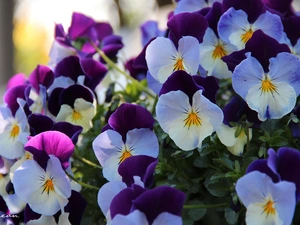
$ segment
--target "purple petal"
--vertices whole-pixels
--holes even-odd
[[[159,95],[165,94],[171,91],[175,91],[180,90],[189,96],[190,105],[191,103],[192,105],[192,100],[194,93],[202,89],[203,91],[203,88],[197,84],[193,78],[193,76],[191,76],[187,73],[185,71],[179,70],[180,71],[176,71],[172,74],[168,78],[164,84],[163,84],[161,89]]]
[[[287,35],[287,36],[291,42],[292,46],[296,45],[297,42],[300,37],[300,29],[295,29],[296,27],[300,27],[300,17],[298,16],[291,16],[291,17],[284,19],[283,19],[282,23],[283,21],[284,30]]]
[[[48,161],[49,155],[53,155],[57,157],[61,162],[64,169],[66,169],[69,165],[69,159],[72,155],[74,150],[74,145],[71,140],[68,136],[60,132],[56,131],[46,131],[35,136],[30,139],[26,144],[24,148],[27,151],[31,152],[33,155],[35,160],[39,163],[41,167],[45,169]]]
[[[30,129],[32,136],[34,136],[45,131],[48,131],[52,129],[54,123],[52,119],[47,116],[40,114],[31,114],[28,118],[28,123],[30,127]]]
[[[113,218],[118,214],[126,215],[130,213],[132,208],[133,201],[145,191],[146,190],[137,185],[133,185],[133,188],[128,188],[124,189],[117,194],[113,199],[111,203],[110,208],[111,218]]]
[[[294,15],[293,9],[292,8],[292,4],[293,0],[283,0],[285,1],[279,0],[262,0],[262,2],[271,8],[276,10],[277,11],[281,12],[282,14],[288,17],[289,16]]]
[[[97,34],[97,37],[99,41],[102,41],[105,37],[113,34],[113,30],[110,24],[108,23],[103,22],[99,22],[95,24],[94,24],[93,28],[94,28]]]
[[[47,89],[50,87],[54,80],[54,74],[52,70],[49,67],[41,65],[38,65],[32,72],[29,77],[29,81],[36,91],[39,93],[40,87],[39,85],[41,85],[47,88],[45,89]]]
[[[55,27],[55,32],[54,37],[55,35],[55,40],[59,42],[60,44],[65,46],[68,47],[72,47],[72,45],[69,39],[68,39],[63,27],[62,24],[56,24]]]
[[[138,209],[145,214],[150,225],[156,219],[158,215],[164,212],[167,212],[174,215],[180,216],[183,206],[185,199],[185,194],[182,192],[174,188],[164,186],[160,186],[155,188],[156,189],[149,190],[145,192],[137,198],[135,200],[133,203],[133,210]]]
[[[151,114],[148,110],[141,106],[128,103],[122,103],[117,109],[110,117],[108,121],[109,125],[116,131],[122,135],[124,141],[126,139],[126,135],[128,131],[136,128],[148,128],[152,129],[155,121]]]
[[[48,109],[51,114],[55,116],[59,113],[60,109],[61,104],[60,106],[59,101],[59,100],[61,92],[65,89],[63,88],[55,88],[51,93],[48,100]]]
[[[19,105],[17,101],[17,98],[20,98],[25,100],[25,89],[26,89],[28,85],[24,84],[25,85],[21,85],[13,87],[6,92],[3,98],[4,101],[11,110],[13,116],[16,112],[19,107]]]
[[[18,85],[23,85],[27,83],[27,79],[25,74],[21,73],[17,73],[19,74],[16,74],[8,80],[6,88],[6,90],[8,90],[13,87],[20,86]]]
[[[246,59],[245,50],[245,49],[242,50],[233,52],[229,55],[225,56],[221,58],[227,65],[228,69],[232,72],[234,71],[235,67],[239,64],[245,59]]]
[[[223,13],[222,8],[222,3],[218,2],[215,2],[208,12],[205,16],[206,19],[208,23],[210,28],[214,31],[214,32],[219,38],[217,28],[218,22],[220,18]]]
[[[165,32],[159,30],[158,26],[158,22],[156,21],[149,21],[151,20],[147,21],[140,26],[141,31],[142,35],[142,45],[145,46],[150,40],[159,36],[163,36]]]
[[[148,46],[155,38],[154,38],[150,40],[149,41],[146,45],[145,45],[140,53],[135,59],[133,63],[133,67],[141,69],[149,70],[148,69],[147,63],[145,58],[146,50]]]
[[[24,219],[25,225],[28,221],[32,220],[36,220],[40,218],[41,216],[41,214],[39,214],[33,211],[27,203],[26,206],[24,210]]]
[[[82,69],[80,64],[79,59],[77,56],[68,56],[61,60],[56,66],[54,73],[55,73],[55,77],[64,76],[69,77],[76,82],[77,82],[77,80],[78,76],[83,75],[84,75],[84,73]]]
[[[71,39],[74,40],[79,37],[81,37],[86,33],[89,28],[95,24],[95,21],[89,17],[86,16],[80,13],[78,13],[74,12],[72,15],[72,21],[68,31]]]
[[[70,214],[69,216],[69,220],[72,225],[78,225],[82,224],[80,223],[84,212],[87,205],[87,203],[86,201],[80,193],[73,190],[72,191],[70,199],[69,197],[69,202],[65,207],[65,212],[69,212]]]
[[[83,71],[86,76],[84,83],[84,84],[92,90],[94,90],[98,84],[102,81],[105,76],[107,72],[107,70],[105,66],[101,63],[92,59],[88,58],[80,60],[81,67]]]
[[[145,185],[145,187],[148,187],[152,185],[153,179],[153,175],[155,171],[155,168],[158,162],[159,161],[155,158],[149,156],[141,155],[137,155],[139,156],[134,156],[130,157],[120,164],[119,168],[118,169],[119,174],[122,176],[122,181],[127,184],[129,188],[134,182],[133,176],[139,176]]]
[[[137,80],[141,81],[142,80],[146,78],[147,70],[148,69],[140,68],[135,68],[133,65],[133,64],[135,60],[135,58],[132,58],[125,63],[125,67],[129,72],[131,76]]]
[[[78,98],[82,98],[86,101],[93,103],[93,97],[92,93],[88,89],[81,85],[75,84],[74,84],[63,90],[60,95],[59,101],[60,105],[65,104],[66,104],[72,107],[73,108],[75,100]]]
[[[80,126],[74,125],[70,123],[66,122],[57,122],[59,123],[55,123],[52,129],[63,133],[67,135],[72,141],[75,146],[77,142],[78,141],[78,137],[82,131],[84,129]]]
[[[278,157],[279,159],[278,166],[277,170],[281,177],[281,179],[287,181],[295,183],[296,187],[296,201],[298,202],[300,199],[300,178],[298,173],[296,172],[300,170],[300,151],[292,148],[285,147],[281,147],[278,151]]]
[[[251,52],[251,55],[257,59],[263,67],[266,73],[267,71],[268,73],[269,60],[270,58],[275,57],[276,57],[278,53],[283,52],[290,52],[290,51],[289,47],[285,44],[281,44],[273,38],[265,34],[260,30],[256,30],[253,34],[250,40],[246,43],[245,50],[247,52]]]
[[[181,13],[171,17],[168,22],[167,25],[169,29],[169,37],[177,47],[178,45],[178,41],[184,36],[192,36],[198,39],[199,43],[203,42],[203,37],[208,26],[208,23],[205,18],[201,15],[197,13]]]
[[[109,58],[114,59],[116,56],[119,50],[124,47],[124,45],[122,41],[122,37],[117,35],[111,35],[104,38],[101,45],[102,45],[101,49]]]
[[[216,96],[219,89],[219,86],[217,78],[213,77],[214,76],[204,77],[194,75],[193,78],[197,85],[198,85],[204,88],[204,92],[203,95],[211,101],[211,102],[216,103]]]
[[[224,0],[223,3],[223,10],[224,12],[228,10],[228,9],[232,7],[237,10],[241,9],[242,10],[248,15],[248,20],[250,23],[254,23],[257,18],[263,13],[266,11],[266,7],[264,5],[261,0],[242,0],[244,1],[236,0]]]
[[[275,183],[280,181],[280,176],[276,173],[273,172],[268,165],[267,160],[268,159],[260,159],[253,161],[248,167],[245,173],[249,173],[253,171],[258,171],[264,173],[270,177],[273,181]]]

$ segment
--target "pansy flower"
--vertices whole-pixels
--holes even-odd
[[[128,158],[134,155],[147,155],[153,157],[157,157],[159,148],[158,145],[158,141],[156,136],[151,129],[153,128],[154,119],[149,111],[141,106],[127,103],[123,103],[110,117],[107,126],[102,129],[102,133],[96,137],[93,143],[93,149],[98,160],[103,167],[103,174],[106,179],[110,181],[115,180],[120,180],[121,178],[117,171],[118,168],[121,163]]]
[[[16,115],[12,115],[12,111],[7,107],[1,106],[0,109],[0,155],[1,155],[9,159],[15,159],[21,157],[24,153],[24,145],[27,141],[27,138],[30,134],[26,115],[23,109],[25,103],[22,99],[18,99],[19,107],[15,114]]]
[[[195,12],[200,10],[206,7],[208,7],[212,6],[214,2],[221,2],[221,0],[179,0],[174,11],[174,15],[175,14],[186,12]]]
[[[211,134],[222,124],[223,118],[223,114],[221,109],[204,96],[205,90],[196,83],[198,76],[189,76],[183,71],[177,71],[170,76],[163,86],[156,107],[156,111],[157,119],[162,129],[166,132],[179,148],[183,150],[192,150],[198,147],[200,148],[204,139]]]
[[[246,221],[247,225],[291,225],[293,218],[296,204],[295,197],[295,185],[290,182],[282,181],[278,183],[274,183],[270,177],[263,173],[256,171],[254,171],[245,175],[237,181],[236,188],[237,193],[240,199],[247,208],[246,217]]]
[[[246,43],[252,36],[255,31],[260,29],[266,34],[272,37],[278,41],[282,38],[283,32],[283,26],[281,20],[279,16],[268,11],[267,12],[260,0],[255,0],[255,2],[250,0],[246,0],[241,2],[236,1],[232,4],[233,0],[229,0],[223,3],[225,9],[231,5],[231,6],[220,18],[218,25],[218,32],[221,39],[236,46],[239,50],[244,48]]]

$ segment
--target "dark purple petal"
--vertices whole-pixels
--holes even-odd
[[[101,63],[90,58],[85,58],[87,59],[81,59],[80,61],[81,67],[85,75],[86,75],[85,79],[84,84],[92,90],[94,90],[98,84],[102,81],[105,76],[107,72],[107,70],[105,66]]]
[[[137,185],[133,185],[133,188],[128,188],[124,189],[117,194],[113,199],[111,203],[110,208],[111,217],[112,219],[118,214],[124,215],[128,215],[131,212],[133,201],[145,191],[147,190]]]
[[[71,39],[74,40],[79,37],[82,37],[87,31],[89,29],[95,24],[95,21],[91,18],[84,15],[83,14],[74,12],[72,15],[72,21],[68,31],[69,34]]]
[[[30,139],[26,144],[24,148],[25,150],[30,152],[33,154],[34,158],[39,164],[45,170],[49,155],[53,155],[57,157],[61,162],[64,169],[68,168],[69,164],[69,159],[72,155],[74,151],[74,145],[71,139],[66,135],[60,132],[56,131],[46,131],[35,136]]]
[[[60,95],[59,102],[60,105],[66,104],[73,108],[74,107],[74,103],[77,98],[81,98],[85,100],[86,101],[93,103],[93,96],[91,92],[85,87],[81,85],[75,84],[74,84],[63,90]]]
[[[185,12],[187,13],[182,13],[172,16],[169,20],[167,24],[168,27],[170,31],[169,33],[169,37],[177,47],[178,45],[178,41],[184,36],[192,36],[198,39],[199,43],[203,42],[203,37],[208,26],[208,23],[205,18],[201,15],[197,13],[191,13]]]
[[[275,183],[280,181],[280,176],[276,173],[273,172],[268,165],[267,160],[268,159],[260,159],[253,161],[248,167],[245,173],[249,173],[253,171],[258,171],[264,173],[270,177]]]
[[[296,27],[299,28],[300,26],[300,16],[291,16],[291,17],[284,19],[283,20],[284,31],[287,35],[287,36],[291,42],[292,46],[296,45],[297,42],[300,37],[300,29],[295,29]]]
[[[140,53],[135,59],[133,63],[133,67],[141,69],[149,70],[148,69],[147,63],[145,58],[146,50],[146,49],[148,46],[155,38],[152,39],[145,45]]]
[[[2,196],[0,196],[0,212],[8,213],[6,212],[8,212],[8,208],[5,201],[4,200]]]
[[[39,214],[33,211],[27,203],[26,206],[24,210],[24,219],[25,225],[28,221],[32,220],[36,220],[40,218],[41,216],[41,214]]]
[[[55,77],[64,76],[71,78],[73,81],[77,82],[77,80],[78,76],[83,75],[84,75],[84,73],[82,69],[80,64],[79,59],[77,56],[68,56],[61,60],[56,66],[54,73],[55,73]]]
[[[24,84],[25,85],[21,85],[10,88],[5,94],[3,99],[4,101],[11,110],[13,116],[15,114],[19,107],[19,103],[17,102],[17,98],[20,98],[25,100],[25,89],[26,89],[28,85]]]
[[[21,73],[17,73],[19,74],[16,74],[8,80],[6,88],[6,90],[8,90],[13,87],[20,86],[18,85],[23,85],[27,83],[27,79],[25,75],[26,74]]]
[[[126,139],[126,135],[128,131],[136,128],[148,128],[152,129],[155,121],[150,112],[145,108],[141,106],[133,104],[127,103],[122,103],[117,109],[110,117],[108,121],[109,125],[116,131],[122,135],[124,141]]]
[[[241,10],[245,11],[248,16],[248,20],[250,23],[254,23],[259,16],[266,11],[266,7],[265,6],[262,2],[261,0],[224,0],[223,3],[223,10],[224,12],[228,10],[228,9],[232,7],[237,10],[241,9]]]
[[[269,60],[270,58],[275,57],[276,57],[278,53],[283,52],[290,52],[290,51],[289,47],[285,44],[280,44],[278,41],[271,37],[265,34],[260,30],[256,30],[253,34],[250,40],[246,43],[245,50],[247,52],[251,52],[251,55],[257,59],[263,67],[266,73],[267,71],[268,73]]]
[[[94,24],[93,28],[94,28],[97,34],[97,39],[100,41],[102,41],[105,37],[113,34],[113,30],[110,24],[108,23],[103,22],[99,22],[95,24]]]
[[[69,212],[69,220],[72,225],[78,225],[82,224],[80,223],[84,212],[87,205],[87,202],[79,192],[72,190],[71,196],[68,203],[65,207],[65,212]]]
[[[58,114],[60,110],[60,106],[61,106],[59,103],[60,96],[61,92],[65,89],[63,88],[55,88],[51,93],[48,100],[48,109],[51,114],[55,116],[57,116],[57,114]]]
[[[119,50],[123,48],[124,46],[123,42],[122,41],[122,37],[117,35],[111,35],[104,38],[101,45],[101,49],[109,58],[114,59],[116,56]]]
[[[194,93],[198,91],[199,90],[203,90],[203,88],[196,83],[192,76],[185,72],[186,71],[178,70],[180,71],[176,71],[168,77],[168,78],[162,86],[162,87],[159,94],[160,95],[167,93],[171,91],[175,91],[179,90],[185,93],[189,98],[190,104],[192,104],[192,100]]]
[[[257,127],[260,126],[261,122],[258,118],[257,113],[249,108],[247,104],[243,99],[238,96],[233,96],[229,103],[223,108],[223,110],[224,118],[223,123],[231,127],[230,122],[234,122],[238,123],[243,116],[244,115],[246,115],[247,122],[248,121],[253,123],[253,127]]]
[[[133,64],[135,60],[135,58],[133,58],[129,60],[125,63],[125,68],[129,71],[130,75],[137,80],[141,81],[142,80],[146,78],[147,70],[148,69],[140,68],[135,68],[133,65]]]
[[[158,22],[156,21],[149,21],[151,20],[147,21],[140,26],[140,28],[142,35],[142,45],[145,46],[150,40],[159,36],[163,36],[165,32],[160,30],[159,30],[158,26]]]
[[[203,87],[204,89],[203,95],[211,101],[211,102],[216,103],[216,96],[219,89],[219,86],[217,78],[213,77],[214,76],[203,77],[195,75],[193,78],[197,85]]]
[[[280,12],[285,16],[290,16],[296,14],[293,11],[292,4],[293,0],[262,0],[263,3],[270,7],[270,8]]]
[[[53,120],[47,116],[40,114],[31,114],[28,118],[28,123],[30,127],[31,135],[32,136],[34,136],[45,131],[47,131],[51,130],[54,124]]]
[[[113,130],[113,128],[108,124],[106,124],[106,125],[102,127],[101,132],[101,133],[106,131],[107,130]]]
[[[245,49],[242,50],[233,52],[230,54],[221,58],[227,65],[228,69],[232,72],[234,71],[235,67],[239,64],[245,59],[246,59],[245,50]]]
[[[72,47],[72,45],[66,34],[62,25],[63,24],[56,24],[55,27],[54,36],[56,41],[60,43],[62,45],[68,47]]]
[[[133,176],[139,176],[145,185],[145,187],[148,187],[152,185],[153,179],[153,175],[155,171],[155,168],[158,162],[159,161],[155,158],[148,156],[142,155],[138,155],[140,156],[134,156],[130,157],[120,164],[118,170],[119,173],[122,177],[122,181],[127,184],[129,188],[134,182]]]
[[[59,122],[54,124],[52,130],[55,130],[63,133],[67,135],[72,141],[75,146],[77,142],[78,141],[78,137],[82,131],[84,129],[80,126],[74,125],[70,123],[66,122]]]
[[[150,225],[157,217],[159,215],[164,212],[167,212],[174,215],[180,216],[182,211],[185,198],[185,194],[182,192],[174,188],[163,186],[161,186],[145,192],[134,200],[133,205],[133,210],[138,209],[145,214]]]
[[[296,123],[292,121],[289,123],[289,126],[293,137],[296,138],[300,138],[300,123]]]
[[[50,87],[54,80],[54,74],[52,70],[49,67],[41,65],[38,65],[32,72],[29,77],[29,81],[38,94],[40,89],[39,85],[41,85],[47,88],[45,89],[47,89]]]
[[[299,175],[300,167],[300,151],[292,148],[286,147],[280,147],[278,151],[278,158],[279,158],[277,170],[282,180],[291,182],[295,183],[296,187],[296,201],[298,202],[300,199],[300,179]]]
[[[205,17],[207,21],[209,26],[214,32],[218,37],[219,35],[218,36],[217,26],[218,22],[220,18],[223,13],[222,8],[222,3],[218,2],[215,2],[212,7],[206,15]]]

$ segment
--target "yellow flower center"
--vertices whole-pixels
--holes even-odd
[[[195,125],[196,126],[200,126],[201,124],[201,120],[197,113],[192,110],[189,114],[188,112],[188,115],[186,119],[184,120],[185,124],[186,125],[183,125],[188,127],[188,130],[191,126]]]
[[[174,63],[174,67],[173,71],[182,70],[184,70],[183,59],[182,58],[178,58],[175,64]]]
[[[126,159],[132,156],[131,151],[132,150],[128,150],[126,147],[122,152],[122,155],[118,158],[120,159],[119,164],[121,163]]]
[[[47,192],[47,194],[50,194],[48,193],[54,191],[54,184],[52,179],[53,179],[52,177],[51,179],[47,179],[43,185],[43,187],[42,185],[43,189],[42,193]]]
[[[266,204],[264,205],[263,206],[263,213],[266,213],[268,217],[269,214],[274,215],[276,214],[276,210],[274,206],[275,203],[271,200],[268,200]]]
[[[14,125],[13,125],[11,130],[10,133],[10,138],[13,138],[14,139],[19,135],[20,131],[20,127],[16,124]]]
[[[276,86],[266,77],[265,79],[260,82],[262,82],[261,87],[262,92],[269,92],[273,93],[271,92],[276,91]]]
[[[225,50],[223,45],[219,44],[217,46],[216,45],[212,55],[213,59],[218,59],[222,58],[222,57],[227,55],[227,54],[226,50]]]
[[[250,29],[243,34],[242,34],[241,38],[244,43],[245,43],[252,37],[253,33],[252,29],[250,27]]]
[[[77,120],[81,120],[82,118],[82,117],[81,113],[75,110],[73,110],[72,116],[72,120],[76,122]]]

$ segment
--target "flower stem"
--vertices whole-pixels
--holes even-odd
[[[79,181],[74,177],[68,173],[66,172],[67,175],[70,179],[84,187],[91,189],[93,189],[98,191],[100,188],[93,186],[89,184],[87,184],[81,181]]]
[[[73,156],[80,161],[86,164],[98,169],[102,169],[102,168],[101,166],[94,163],[89,160],[78,155],[74,153]]]
[[[145,87],[140,83],[124,71],[117,66],[105,53],[101,50],[91,41],[90,42],[92,45],[107,64],[110,67],[114,69],[123,75],[135,85],[137,86],[140,91],[143,91],[153,98],[157,97],[153,94],[151,90],[146,87]]]
[[[207,205],[184,205],[183,208],[186,209],[203,209],[216,208],[220,208],[225,207],[229,204],[225,203],[219,203],[221,204]]]

